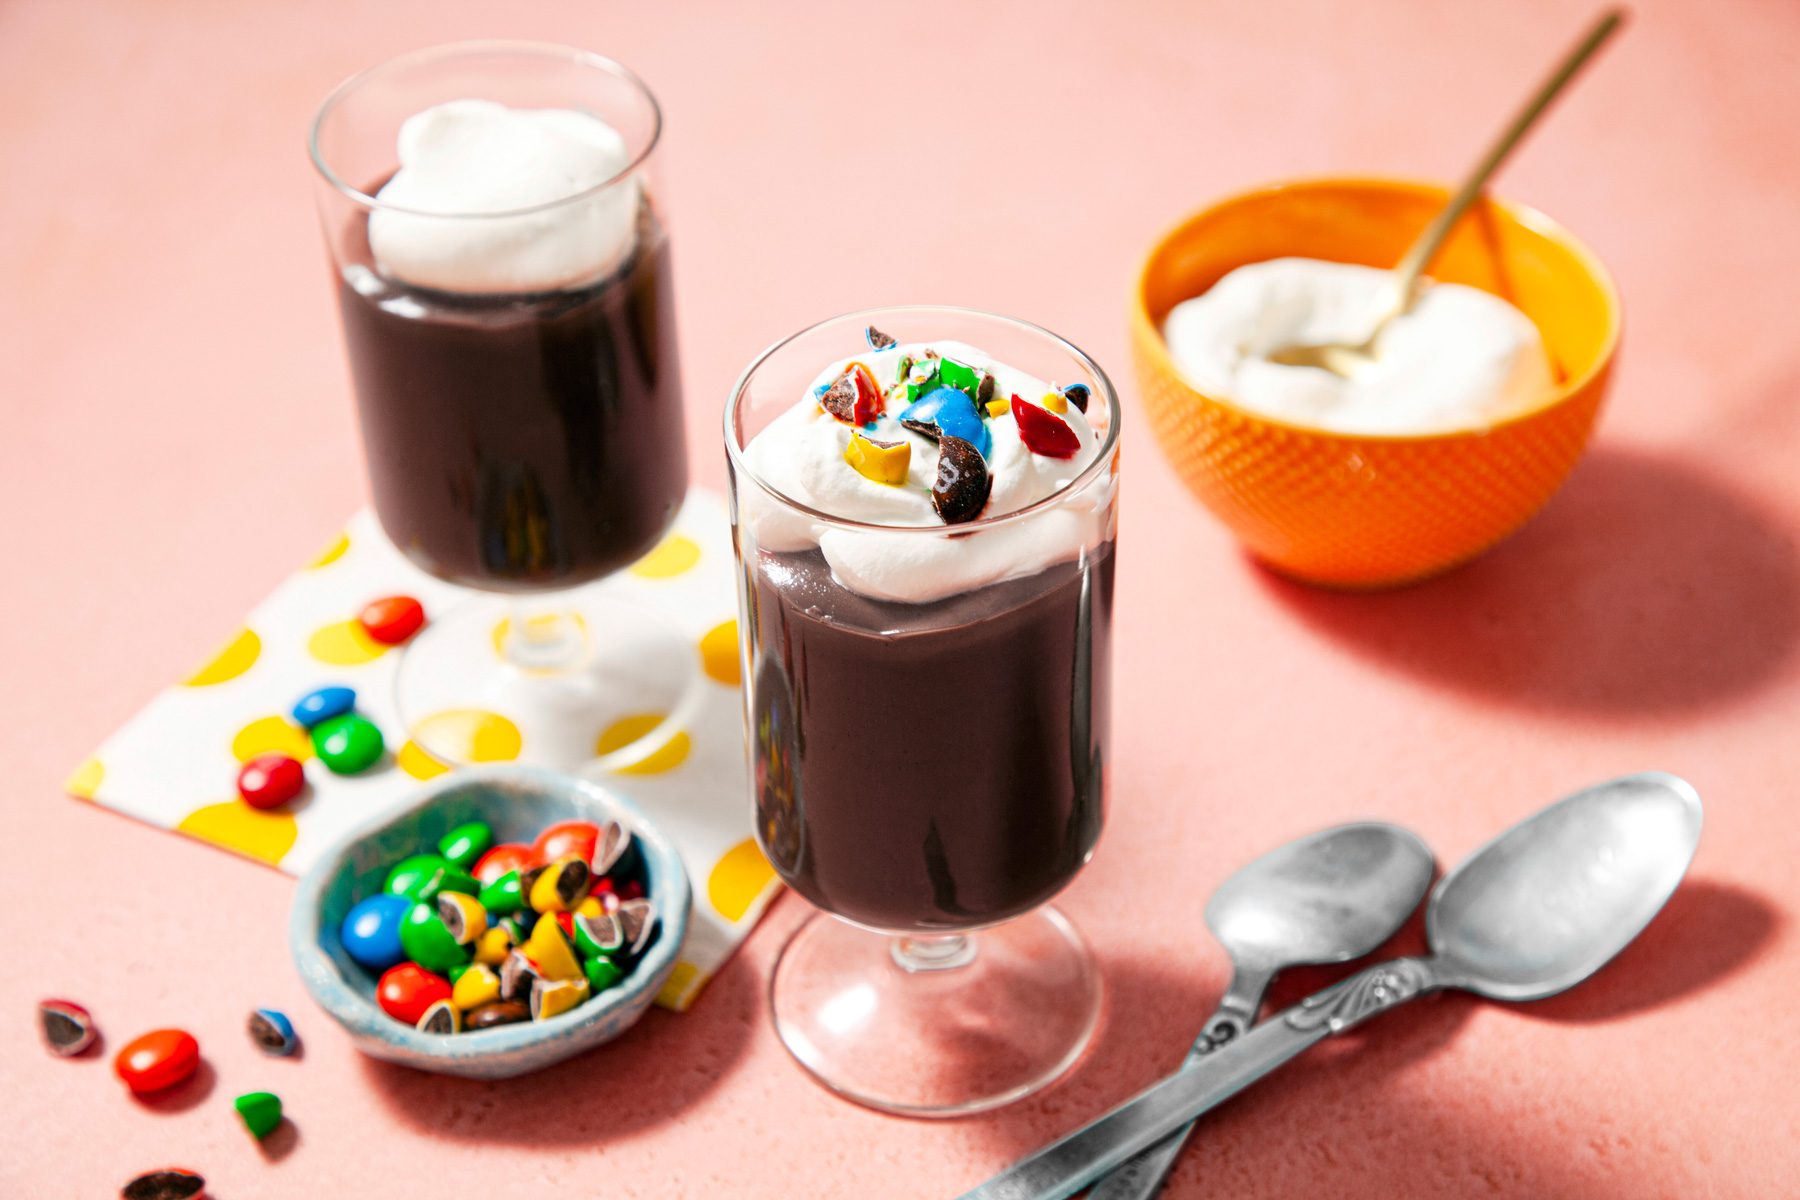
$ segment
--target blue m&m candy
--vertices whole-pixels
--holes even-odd
[[[903,426],[930,435],[933,428],[940,434],[958,437],[973,444],[985,460],[992,454],[992,436],[968,393],[953,387],[941,386],[927,393],[900,413],[898,418]]]
[[[372,971],[382,972],[406,960],[407,956],[401,940],[401,931],[406,917],[414,902],[403,896],[383,892],[365,899],[353,907],[344,919],[340,931],[340,942],[351,958]]]
[[[342,686],[325,686],[317,689],[301,697],[292,707],[291,714],[296,723],[309,730],[329,719],[351,712],[355,708],[356,694],[353,689]]]

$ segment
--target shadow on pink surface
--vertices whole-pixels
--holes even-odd
[[[217,1084],[217,1072],[206,1058],[202,1056],[192,1077],[186,1081],[163,1091],[133,1097],[137,1107],[143,1111],[165,1115],[183,1113],[198,1107],[210,1097]]]
[[[479,1081],[429,1074],[358,1055],[370,1092],[399,1120],[437,1137],[511,1145],[597,1145],[671,1121],[722,1080],[765,1018],[760,981],[741,958],[734,958],[710,983],[691,1011],[677,1015],[653,1008],[618,1040],[543,1071],[509,1080]]]
[[[1669,713],[1700,709],[1752,691],[1778,674],[1800,639],[1800,564],[1790,535],[1751,498],[1683,463],[1602,445],[1588,454],[1563,491],[1533,523],[1488,555],[1446,576],[1394,592],[1357,594],[1317,590],[1259,570],[1267,591],[1310,624],[1371,659],[1462,689],[1522,705],[1620,715]]]

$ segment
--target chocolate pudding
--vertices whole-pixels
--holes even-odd
[[[748,606],[755,631],[749,704],[760,842],[784,879],[814,904],[859,924],[888,931],[963,930],[1024,914],[1063,888],[1089,856],[1102,826],[1113,574],[1109,541],[1086,559],[919,605],[873,600],[840,586],[820,552],[760,553],[747,570]]]
[[[566,588],[603,578],[641,557],[668,531],[686,492],[687,474],[668,240],[647,204],[640,210],[635,248],[616,272],[586,287],[531,294],[473,295],[420,288],[381,274],[373,265],[362,215],[349,226],[338,289],[377,515],[393,542],[420,567],[445,580],[490,590],[519,591]]]

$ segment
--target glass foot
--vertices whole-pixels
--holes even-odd
[[[1100,1016],[1102,989],[1097,963],[1072,925],[1054,908],[1046,907],[1008,923],[965,935],[911,938],[875,933],[822,914],[813,916],[791,936],[778,957],[769,987],[776,1031],[792,1056],[825,1087],[867,1107],[908,1116],[949,1117],[979,1112],[1016,1101],[1050,1084],[1071,1068],[1090,1044]]]
[[[452,766],[514,760],[566,770],[605,771],[643,760],[688,723],[701,698],[699,652],[694,642],[654,613],[591,589],[522,602],[510,597],[475,597],[434,618],[411,642],[400,659],[395,684],[398,712],[412,740],[433,758]]]

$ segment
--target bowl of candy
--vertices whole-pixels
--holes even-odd
[[[312,998],[348,1031],[358,1049],[374,1057],[433,1072],[477,1078],[503,1078],[541,1069],[617,1037],[640,1017],[671,974],[687,928],[691,889],[677,849],[635,806],[592,782],[535,768],[512,765],[470,769],[445,776],[407,807],[353,833],[326,854],[301,880],[290,920],[290,949]]]
[[[1621,327],[1619,295],[1599,258],[1562,227],[1530,208],[1488,196],[1464,216],[1429,267],[1427,287],[1413,312],[1388,328],[1383,360],[1365,381],[1341,381],[1313,367],[1282,365],[1270,346],[1302,341],[1356,341],[1360,309],[1384,287],[1382,280],[1449,198],[1444,186],[1395,180],[1342,178],[1280,184],[1230,196],[1186,218],[1149,250],[1130,313],[1135,364],[1151,426],[1179,475],[1257,560],[1290,577],[1334,588],[1383,588],[1431,576],[1472,559],[1523,525],[1559,488],[1587,446],[1614,365]]]

